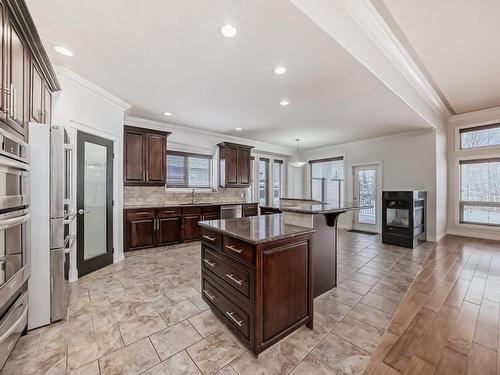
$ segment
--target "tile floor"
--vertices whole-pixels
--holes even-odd
[[[301,328],[255,358],[223,327],[200,297],[200,256],[199,243],[133,252],[123,262],[109,266],[83,278],[72,285],[67,320],[38,329],[21,338],[1,374],[103,374],[240,374],[325,374],[361,374],[370,359],[411,283],[436,245],[427,242],[413,251],[380,243],[380,237],[340,231],[338,244],[339,286],[315,300],[315,330]]]

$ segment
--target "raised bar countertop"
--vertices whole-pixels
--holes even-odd
[[[172,207],[186,207],[209,206],[217,206],[228,205],[251,204],[258,204],[258,202],[242,201],[237,202],[209,202],[205,203],[199,202],[193,204],[189,203],[163,203],[131,204],[124,204],[123,209],[134,209],[149,208]]]
[[[260,244],[277,240],[313,233],[314,229],[292,225],[285,224],[283,215],[279,214],[267,215],[230,219],[206,221],[198,222],[201,227],[216,231],[254,244]]]
[[[362,206],[356,203],[350,202],[342,202],[341,204],[329,203],[323,203],[318,201],[298,200],[288,199],[284,198],[279,203],[275,203],[271,205],[261,205],[261,207],[268,208],[278,209],[284,212],[292,212],[308,214],[317,214],[334,213],[358,210],[365,208],[371,208],[371,206]]]

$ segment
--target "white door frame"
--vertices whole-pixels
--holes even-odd
[[[351,187],[350,191],[351,197],[354,198],[357,189],[355,184],[356,180],[355,175],[355,169],[358,167],[368,167],[372,166],[376,169],[377,173],[377,179],[376,183],[377,187],[376,198],[376,225],[365,224],[361,224],[357,223],[357,211],[353,212],[352,219],[352,229],[356,230],[360,230],[364,231],[371,232],[381,233],[382,223],[382,204],[383,176],[383,161],[375,161],[377,162],[372,162],[352,164],[349,165],[351,181]],[[351,201],[355,201],[353,198]]]

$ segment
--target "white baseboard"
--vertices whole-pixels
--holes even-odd
[[[78,273],[77,269],[70,269],[68,274],[69,282],[74,282],[78,280]]]
[[[498,234],[492,231],[484,231],[480,233],[479,234],[476,230],[458,229],[447,229],[447,234],[460,236],[476,238],[483,239],[500,241],[500,234]]]
[[[118,263],[124,260],[125,259],[124,254],[125,253],[119,253],[121,254],[117,254],[114,256],[113,263],[114,264]]]

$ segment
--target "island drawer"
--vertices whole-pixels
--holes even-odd
[[[202,260],[204,269],[214,273],[221,278],[226,285],[230,288],[236,289],[236,291],[241,293],[250,300],[251,296],[251,286],[253,286],[254,273],[236,265],[225,259],[221,253],[202,245]]]
[[[189,207],[183,207],[182,210],[182,214],[184,215],[201,214],[202,210],[202,207],[198,206],[191,206]]]
[[[220,206],[214,205],[212,206],[206,206],[203,208],[203,212],[206,213],[219,213],[220,209]]]
[[[223,252],[233,257],[249,264],[254,265],[255,263],[255,246],[251,244],[242,241],[228,236],[224,236],[223,241]]]
[[[240,332],[248,339],[250,338],[250,328],[253,317],[250,312],[244,311],[235,303],[226,297],[226,293],[223,293],[219,288],[215,286],[215,282],[210,281],[203,273],[202,284],[202,289],[203,299],[210,304],[214,305],[224,318],[224,320],[228,322]]]
[[[221,249],[222,241],[222,235],[223,234],[203,228],[201,228],[201,234],[202,242],[206,243],[207,244],[220,250]]]

